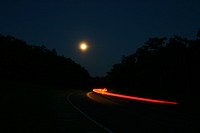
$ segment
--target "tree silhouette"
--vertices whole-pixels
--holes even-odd
[[[50,85],[62,86],[74,88],[82,87],[84,88],[89,83],[90,77],[89,73],[82,67],[78,64],[73,61],[69,58],[66,58],[62,56],[58,56],[55,49],[49,50],[43,45],[41,46],[35,46],[26,44],[26,42],[15,38],[11,36],[5,36],[1,35],[0,38],[0,78],[3,79],[11,80],[26,81],[40,83]]]
[[[183,38],[179,36],[175,36],[168,39],[166,38],[150,38],[142,47],[137,49],[136,53],[126,56],[122,57],[121,63],[113,65],[112,69],[107,73],[106,79],[110,87],[115,87],[122,90],[122,91],[141,95],[161,97],[162,98],[164,97],[178,100],[183,101],[190,99],[190,100],[194,99],[194,96],[197,92],[197,88],[194,86],[199,86],[198,81],[198,76],[200,73],[200,39],[192,40],[188,40],[187,38]]]

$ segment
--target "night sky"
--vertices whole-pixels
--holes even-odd
[[[11,35],[17,38],[25,41],[29,44],[36,45],[44,45],[49,49],[55,48],[58,54],[70,58],[88,70],[91,76],[103,76],[111,69],[113,65],[120,62],[123,55],[133,54],[137,48],[141,47],[150,37],[172,37],[175,35],[179,35],[190,39],[195,38],[197,32],[200,27],[200,0],[0,0],[0,34],[7,35]],[[78,44],[83,41],[85,41],[90,45],[88,51],[81,52],[78,48]]]

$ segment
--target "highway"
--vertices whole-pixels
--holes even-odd
[[[188,112],[182,110],[180,104],[161,104],[134,100],[117,97],[110,96],[93,92],[77,91],[67,96],[67,100],[81,113],[93,122],[99,126],[103,128],[108,132],[119,133],[160,133],[181,133],[185,132],[190,133],[195,133],[199,131],[198,124],[195,122],[199,119],[194,116]]]

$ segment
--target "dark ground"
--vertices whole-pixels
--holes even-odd
[[[53,87],[49,87],[31,83],[22,83],[10,81],[4,81],[0,80],[0,103],[1,107],[0,116],[1,124],[0,133],[8,133],[10,132],[15,133],[19,132],[20,133],[24,132],[29,133],[36,133],[40,132],[45,133],[104,133],[105,131],[90,121],[84,116],[74,108],[70,104],[67,100],[67,95],[68,95],[77,90],[59,88]],[[126,108],[124,112],[121,109],[113,111],[104,107],[98,106],[92,102],[91,106],[87,101],[84,105],[84,99],[80,100],[80,95],[72,102],[76,101],[81,104],[76,104],[81,106],[83,106],[82,110],[88,113],[94,118],[101,115],[101,118],[95,118],[102,123],[109,123],[108,119],[110,115],[110,124],[118,123],[119,117],[111,117],[115,114],[118,116],[120,114],[125,115],[130,119],[131,114],[134,114],[142,113],[141,110],[149,112],[149,105],[147,109],[147,107],[140,104],[134,103],[131,109],[137,112],[128,114]],[[188,119],[189,121],[185,123],[190,123],[189,120],[195,125],[191,127],[198,127],[199,117],[198,105],[196,105],[194,109],[192,106],[187,106],[187,108],[183,108],[184,114],[188,112],[194,119]],[[163,114],[168,113],[169,108],[162,110]],[[191,129],[190,132],[194,132],[198,130]],[[132,128],[132,124],[131,122],[129,128]],[[152,114],[150,115],[154,116],[157,114]],[[185,115],[181,115],[185,119]],[[135,116],[132,117],[136,120]],[[105,111],[99,111],[101,110],[107,110]],[[117,119],[113,121],[113,118]],[[127,120],[129,119],[125,119],[124,122]],[[155,111],[150,111],[151,112],[156,112]],[[134,126],[134,131],[136,130]],[[139,112],[136,111],[139,110]]]
[[[10,132],[15,133],[17,132],[36,133],[40,132],[45,133],[49,133],[53,132],[60,133],[74,133],[93,132],[97,133],[99,132],[104,133],[102,132],[106,132],[90,121],[76,110],[68,103],[66,99],[66,95],[70,93],[72,90],[63,91],[56,88],[49,87],[27,83],[18,83],[11,81],[1,81],[1,90],[0,97],[1,106],[0,117],[1,123],[0,133],[6,133]]]
[[[132,100],[126,100],[114,97],[108,97],[104,95],[93,93],[88,94],[91,99],[86,98],[83,92],[80,91],[70,96],[70,98],[74,104],[78,106],[81,110],[97,121],[110,130],[115,133],[200,133],[199,123],[198,125],[200,119],[198,110],[191,110],[191,106],[189,107],[184,107],[180,104],[181,105],[166,105],[158,104],[143,102]],[[94,98],[95,101],[91,100]]]

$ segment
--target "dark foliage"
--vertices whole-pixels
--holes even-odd
[[[189,40],[185,38],[179,36],[175,36],[168,39],[164,38],[150,38],[142,47],[137,49],[136,53],[126,56],[122,57],[121,63],[113,65],[111,71],[107,73],[106,79],[107,85],[111,88],[117,88],[123,90],[121,91],[137,94],[144,96],[156,96],[162,98],[169,98],[187,102],[195,101],[195,99],[199,86],[200,64],[200,39],[193,40]]]
[[[39,46],[27,45],[27,43],[21,40],[15,38],[11,36],[6,36],[0,35],[0,78],[8,80],[15,80],[26,81],[36,83],[59,86],[75,88],[82,87],[86,87],[89,81],[90,76],[86,70],[78,64],[73,61],[69,58],[65,58],[64,56],[58,56],[55,49],[49,50],[44,46]]]

